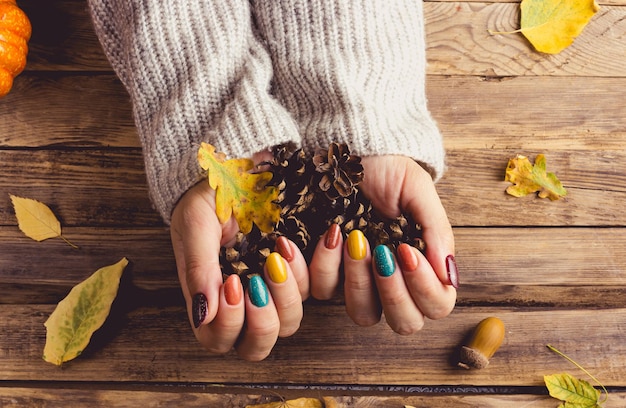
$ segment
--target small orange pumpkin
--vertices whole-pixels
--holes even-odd
[[[28,42],[30,38],[32,30],[30,22],[27,16],[17,5],[15,0],[0,0],[0,98],[6,95],[10,90],[12,86],[14,78],[22,72],[26,64],[26,58],[28,51]]]

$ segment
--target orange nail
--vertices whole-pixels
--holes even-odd
[[[341,236],[341,229],[338,224],[332,224],[329,228],[327,232],[326,238],[324,244],[327,249],[332,249],[336,248],[339,243]]]
[[[416,255],[413,249],[409,244],[403,243],[398,246],[397,251],[397,255],[400,266],[403,271],[413,271],[417,269],[418,264],[418,260]]]
[[[288,239],[284,236],[280,236],[276,241],[276,250],[287,262],[291,262],[294,257],[292,248]]]
[[[230,275],[226,280],[224,284],[224,293],[226,302],[230,305],[235,305],[239,304],[243,296],[243,289],[239,279],[237,275]]]

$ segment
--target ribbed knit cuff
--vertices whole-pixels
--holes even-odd
[[[269,93],[272,70],[272,63],[267,52],[254,33],[249,0],[169,0],[165,1],[143,0],[89,0],[95,28],[106,55],[128,91],[132,101],[136,126],[143,148],[147,177],[153,203],[168,224],[175,204],[186,191],[203,177],[197,162],[197,149],[202,141],[210,143],[229,157],[249,157],[256,152],[277,144],[289,142],[300,144],[297,126],[289,114]]]
[[[298,123],[305,148],[311,150],[335,141],[343,141],[350,145],[355,153],[362,155],[398,154],[412,157],[429,170],[435,181],[444,172],[444,151],[441,135],[427,108],[425,92],[425,64],[424,18],[421,1],[409,0],[288,0],[284,1],[254,1],[253,6],[256,21],[266,41],[275,69],[274,93],[287,109],[291,112]]]

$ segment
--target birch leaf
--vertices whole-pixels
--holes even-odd
[[[110,312],[111,306],[117,294],[121,277],[124,269],[128,263],[127,259],[123,257],[118,263],[101,268],[84,281],[73,287],[69,294],[60,302],[44,324],[47,330],[46,341],[43,356],[44,360],[58,366],[77,357],[89,343],[93,333],[103,325]]]
[[[577,379],[567,373],[557,374],[544,376],[544,381],[552,397],[564,402],[563,406],[574,408],[582,408],[599,407],[598,401],[601,393],[586,381]]]
[[[505,180],[514,184],[506,189],[507,193],[516,197],[521,197],[531,193],[539,192],[539,198],[550,198],[550,200],[557,200],[561,197],[566,195],[567,193],[561,182],[554,173],[548,173],[546,170],[546,160],[544,155],[540,154],[536,157],[534,167],[530,162],[526,156],[519,155],[514,158],[509,160],[506,171]]]
[[[247,405],[246,408],[323,408],[322,402],[316,398],[299,398],[297,399],[260,404],[252,405]]]
[[[520,7],[521,13],[521,32],[531,43],[537,51],[552,54],[556,54],[568,47],[581,32],[599,8],[595,0],[522,0]]]
[[[257,225],[261,231],[268,233],[272,232],[280,217],[280,206],[275,203],[279,192],[277,188],[266,185],[272,178],[271,172],[251,173],[255,163],[248,159],[234,159],[226,160],[223,154],[215,152],[215,147],[203,142],[198,152],[198,160],[201,167],[208,172],[208,183],[216,192],[216,213],[221,223],[225,223],[233,214],[241,230],[245,235],[251,231],[253,223]]]
[[[9,194],[15,211],[19,229],[28,237],[39,242],[51,238],[55,238],[59,237],[71,246],[77,249],[77,247],[62,236],[60,223],[54,214],[48,206],[36,200],[19,197]]]

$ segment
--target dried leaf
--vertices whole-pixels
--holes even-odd
[[[551,397],[564,401],[564,407],[578,408],[599,407],[598,402],[601,392],[597,390],[589,383],[583,380],[579,380],[567,373],[557,374],[544,376],[544,381],[548,389]]]
[[[74,287],[70,292],[57,306],[45,323],[47,333],[43,356],[44,360],[58,366],[77,357],[87,346],[93,333],[102,326],[109,314],[111,306],[117,294],[122,273],[128,262],[127,258],[122,258],[118,263],[101,268],[85,280]]]
[[[19,229],[27,236],[32,239],[39,242],[47,239],[60,237],[71,246],[76,248],[76,246],[63,237],[61,233],[61,227],[60,223],[54,214],[48,206],[36,200],[19,197],[9,194],[15,211]]]
[[[322,402],[316,398],[300,398],[298,399],[290,400],[273,402],[261,404],[251,405],[247,405],[246,408],[323,408]]]
[[[545,156],[540,154],[536,157],[534,167],[530,162],[526,156],[519,155],[514,158],[509,160],[506,171],[505,180],[514,184],[506,189],[507,193],[516,197],[521,197],[531,193],[539,192],[539,198],[550,198],[550,200],[557,200],[568,193],[554,173],[547,173]]]
[[[538,51],[551,54],[556,54],[568,47],[581,32],[592,17],[600,9],[595,0],[523,0],[520,5],[521,13],[521,32],[533,45]]]
[[[216,213],[220,222],[225,223],[233,214],[241,231],[246,234],[251,231],[253,223],[257,225],[262,232],[272,232],[280,217],[280,206],[275,203],[279,192],[277,188],[266,185],[272,178],[271,172],[253,173],[249,172],[254,168],[254,163],[248,159],[237,159],[225,160],[224,155],[216,152],[214,146],[203,143],[198,152],[198,160],[202,168],[208,172],[208,181],[210,185],[216,192]]]

